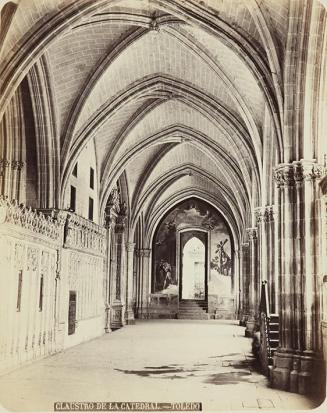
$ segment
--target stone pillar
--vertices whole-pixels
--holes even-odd
[[[290,374],[293,364],[293,356],[292,317],[294,309],[293,306],[293,297],[291,285],[291,280],[293,276],[293,195],[294,183],[292,166],[287,164],[283,164],[275,169],[275,177],[280,193],[280,212],[279,216],[280,234],[279,244],[280,264],[280,297],[279,310],[280,336],[279,347],[275,354],[275,360],[272,378],[274,387],[289,391],[290,381]]]
[[[15,160],[11,162],[12,170],[12,189],[11,198],[19,200],[20,198],[20,187],[21,171],[24,165],[24,163],[20,161]]]
[[[125,269],[125,225],[126,215],[118,215],[116,219],[115,228],[116,254],[115,277],[113,288],[113,300],[111,306],[111,328],[114,329],[121,328],[125,323],[124,313],[125,307],[125,301],[124,297],[125,293],[124,285]]]
[[[140,278],[139,307],[139,311],[138,313],[140,318],[148,318],[148,309],[150,289],[149,281],[150,273],[150,261],[151,249],[139,249],[140,265]]]
[[[257,239],[257,228],[250,228],[247,229],[249,240],[249,257],[250,263],[249,292],[249,317],[246,323],[245,335],[248,337],[252,337],[257,328],[257,319],[259,304],[260,285],[258,285],[258,274]]]
[[[242,284],[242,290],[241,308],[240,319],[240,325],[246,326],[246,322],[249,317],[249,285],[250,281],[249,274],[249,243],[243,243],[241,247],[241,252],[240,256],[241,260]]]
[[[272,372],[272,383],[274,387],[301,393],[309,393],[317,387],[312,380],[318,375],[316,369],[314,375],[313,373],[320,348],[319,297],[317,286],[317,274],[318,252],[317,242],[319,213],[317,205],[317,187],[316,180],[321,176],[321,168],[312,161],[301,161],[290,164],[283,164],[278,166],[275,171],[275,176],[280,192],[280,253],[281,259],[279,316],[280,320],[280,344],[275,356],[274,368]]]
[[[112,331],[110,327],[110,321],[111,317],[110,312],[111,296],[112,278],[111,280],[112,274],[112,241],[113,221],[111,217],[109,210],[109,214],[105,217],[105,226],[107,230],[107,246],[106,257],[105,280],[104,286],[105,292],[104,296],[105,308],[105,332],[108,333]]]
[[[270,310],[271,313],[276,313],[278,308],[276,298],[278,291],[278,273],[276,270],[277,265],[276,264],[276,238],[275,222],[276,212],[274,206],[270,206],[266,208],[267,222],[267,276],[269,292]]]
[[[258,274],[259,284],[261,285],[260,281],[267,280],[266,265],[266,229],[265,225],[266,221],[265,212],[265,208],[260,207],[255,209],[255,213],[257,225],[257,254],[258,270]]]
[[[234,286],[234,291],[233,291],[236,302],[234,308],[235,306],[235,313],[238,317],[240,313],[240,309],[242,308],[242,298],[241,293],[242,277],[240,269],[240,256],[238,248],[234,253],[234,277],[235,281]]]
[[[302,394],[314,391],[317,386],[316,380],[320,373],[315,369],[317,359],[321,350],[320,323],[320,307],[318,285],[318,258],[319,254],[318,237],[319,221],[318,192],[317,183],[319,178],[321,177],[323,168],[312,161],[301,160],[300,162],[293,162],[295,173],[297,180],[303,181],[302,188],[303,203],[300,204],[303,211],[304,224],[303,261],[302,281],[303,295],[304,327],[299,342],[304,346],[300,359],[301,365],[298,377],[298,392]]]
[[[133,305],[134,279],[133,280],[134,273],[133,275],[134,263],[134,255],[135,243],[126,243],[127,255],[127,275],[126,302],[126,306],[125,319],[127,324],[135,324]]]

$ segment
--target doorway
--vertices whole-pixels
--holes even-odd
[[[207,235],[204,231],[189,230],[180,233],[180,292],[179,290],[181,300],[197,300],[206,301],[207,297]]]

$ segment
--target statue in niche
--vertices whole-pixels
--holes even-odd
[[[217,244],[217,248],[215,252],[215,256],[211,261],[210,265],[212,269],[215,269],[218,273],[226,276],[230,276],[231,274],[231,259],[224,249],[225,244],[229,241],[226,238],[225,241],[221,241]]]

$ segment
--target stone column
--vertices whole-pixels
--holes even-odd
[[[114,329],[121,328],[125,323],[124,315],[125,301],[123,296],[125,292],[123,288],[125,272],[125,227],[126,215],[118,215],[116,219],[115,227],[116,249],[115,284],[114,282],[113,300],[111,306],[111,328]]]
[[[257,255],[258,271],[257,273],[258,277],[260,286],[261,284],[260,280],[266,280],[266,269],[265,267],[266,263],[265,259],[266,255],[265,247],[266,249],[265,228],[265,208],[260,207],[255,209],[256,222],[257,226]]]
[[[242,282],[242,277],[240,269],[240,256],[238,248],[234,253],[234,277],[235,281],[234,286],[234,291],[233,291],[236,302],[234,307],[236,316],[239,316],[242,306],[241,288]]]
[[[242,304],[241,308],[240,321],[240,325],[246,326],[246,322],[249,317],[249,285],[250,281],[249,274],[249,243],[243,243],[241,247],[241,261],[242,283],[242,298],[241,302]]]
[[[140,276],[141,280],[140,291],[139,314],[139,318],[148,318],[148,309],[150,289],[149,287],[150,265],[150,261],[151,249],[143,249],[145,248],[139,250],[140,262]]]
[[[257,319],[259,304],[260,285],[258,285],[258,274],[257,239],[257,228],[251,228],[247,229],[249,240],[249,257],[250,263],[249,292],[249,317],[246,323],[245,335],[249,337],[253,336],[254,332],[256,331],[257,325]]]
[[[110,318],[111,320],[110,309],[111,300],[112,276],[112,235],[114,224],[112,217],[112,214],[110,210],[106,210],[105,225],[107,232],[107,248],[106,252],[105,285],[105,294],[104,298],[105,306],[105,332],[108,333],[112,331],[110,327]]]
[[[303,231],[303,255],[302,260],[303,264],[302,277],[303,299],[303,306],[302,313],[304,314],[302,334],[299,339],[299,343],[304,346],[300,359],[300,371],[298,377],[298,392],[302,394],[308,393],[316,390],[318,382],[319,372],[317,366],[317,359],[321,350],[320,321],[320,308],[318,284],[319,245],[318,247],[319,212],[318,191],[317,184],[322,174],[323,170],[322,166],[316,164],[314,160],[308,161],[302,160],[298,162],[293,162],[296,179],[303,182],[299,189],[303,193],[299,200],[301,204],[300,208],[303,213],[304,222]]]
[[[20,161],[15,160],[11,162],[12,172],[12,189],[11,198],[19,200],[20,196],[20,187],[21,171],[23,167],[24,163]]]
[[[273,387],[300,393],[308,393],[317,387],[313,380],[317,375],[316,362],[320,349],[319,296],[317,286],[317,278],[318,248],[317,243],[319,211],[317,207],[317,180],[321,174],[321,168],[312,161],[301,161],[290,164],[282,164],[275,169],[275,176],[280,192],[280,254],[281,260],[280,271],[280,300],[279,307],[280,329],[280,344],[275,356],[274,368],[272,372]]]
[[[270,206],[266,208],[267,222],[267,276],[269,292],[270,310],[273,314],[277,312],[277,303],[276,298],[278,291],[278,274],[276,270],[276,251],[275,244],[276,246],[276,241],[275,220],[276,214],[274,206]]]
[[[133,276],[134,262],[134,255],[135,243],[126,243],[127,255],[127,275],[126,298],[126,306],[125,319],[127,324],[135,324],[135,321],[133,307],[133,296],[134,288],[133,290],[134,282]]]
[[[282,164],[275,169],[275,177],[280,193],[280,212],[279,216],[280,234],[279,244],[280,264],[280,293],[279,314],[280,332],[279,347],[275,354],[274,368],[272,378],[274,387],[289,391],[290,381],[290,373],[293,363],[293,343],[292,316],[294,311],[291,281],[293,274],[293,195],[294,183],[292,166],[288,164]]]

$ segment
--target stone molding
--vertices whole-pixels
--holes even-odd
[[[45,215],[42,211],[33,210],[30,206],[29,208],[22,204],[18,204],[17,200],[9,201],[7,197],[0,196],[0,223],[12,224],[30,231],[37,234],[43,235],[53,240],[59,241],[61,238],[62,231],[65,220],[65,214],[61,211],[54,212],[54,210],[49,214]]]
[[[274,177],[276,184],[278,188],[286,187],[290,187],[296,185],[301,185],[305,181],[312,181],[321,178],[326,172],[326,167],[318,163],[313,160],[303,160],[298,161],[294,161],[291,163],[284,163],[277,166],[274,170]]]

